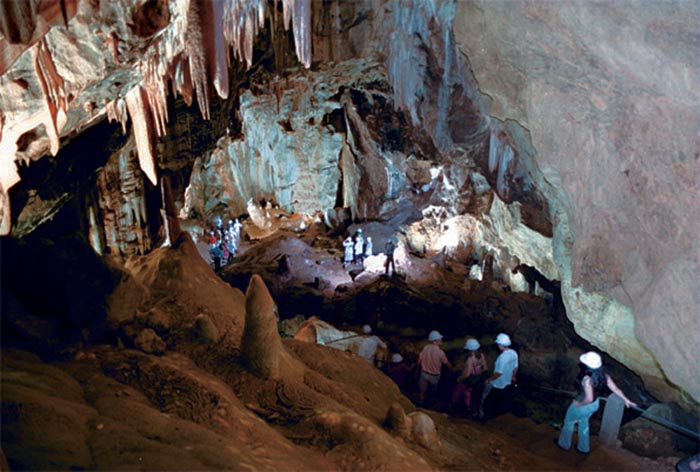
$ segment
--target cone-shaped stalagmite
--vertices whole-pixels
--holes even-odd
[[[275,315],[275,303],[260,275],[252,275],[246,294],[246,317],[241,349],[243,359],[252,373],[264,378],[278,378],[280,371],[280,359],[283,349],[277,328],[277,323]]]

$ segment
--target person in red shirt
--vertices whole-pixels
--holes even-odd
[[[442,366],[445,365],[452,370],[452,366],[447,358],[445,353],[440,347],[443,336],[436,330],[430,332],[428,337],[429,343],[424,347],[419,356],[418,361],[418,365],[420,369],[419,385],[419,405],[424,406],[426,401],[426,397],[430,398],[437,390],[441,375]]]

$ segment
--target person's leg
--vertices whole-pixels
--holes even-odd
[[[451,398],[451,403],[450,401],[452,407],[457,407],[460,405],[463,398],[465,394],[466,388],[462,382],[457,382],[454,387]]]
[[[421,372],[419,378],[418,386],[419,392],[419,405],[423,407],[425,403],[426,393],[428,389],[428,385],[427,374]]]
[[[486,404],[487,405],[489,395],[492,389],[492,384],[488,383],[484,385],[484,386],[480,401],[478,415],[481,419],[485,417]]]
[[[597,398],[593,403],[581,407],[580,411],[581,415],[578,424],[578,437],[577,450],[583,453],[590,453],[589,437],[590,435],[589,424],[589,419],[598,409],[599,405],[599,401]]]
[[[440,376],[428,376],[428,390],[426,396],[426,403],[434,404],[437,398],[438,387]]]
[[[570,449],[572,441],[574,427],[578,419],[576,412],[577,408],[572,403],[567,409],[561,431],[559,436],[558,443],[559,447],[566,449]]]

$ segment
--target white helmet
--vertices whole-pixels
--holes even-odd
[[[401,354],[397,353],[393,353],[391,357],[391,362],[394,363],[398,363],[402,362],[403,358],[402,358]]]
[[[434,330],[429,333],[428,340],[431,342],[439,340],[441,340],[443,337],[438,331]]]
[[[602,361],[601,357],[598,353],[591,351],[582,354],[579,358],[580,362],[592,369],[599,369],[602,365]]]
[[[464,348],[466,350],[475,351],[479,349],[480,348],[480,344],[476,339],[472,338],[471,338],[466,341]]]
[[[511,340],[509,336],[507,334],[503,333],[499,333],[496,338],[495,342],[499,345],[506,347],[507,347],[511,345]]]
[[[372,331],[371,327],[367,324],[364,324],[362,328],[362,332],[365,334],[370,334]]]

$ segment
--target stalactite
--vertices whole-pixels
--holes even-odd
[[[108,103],[105,107],[106,112],[109,122],[116,121],[120,123],[122,127],[123,133],[126,133],[126,126],[128,119],[126,104],[124,100],[119,98]]]
[[[189,62],[189,67],[194,91],[196,92],[198,104],[203,117],[207,120],[209,119],[209,103],[210,99],[209,92],[209,80],[207,72],[207,61],[206,51],[203,44],[202,28],[209,26],[202,23],[202,4],[203,0],[191,0],[187,14],[188,21],[185,36],[185,49]]]
[[[129,91],[126,97],[126,103],[132,122],[132,126],[138,154],[139,162],[141,168],[153,185],[157,185],[157,181],[154,156],[153,151],[154,147],[152,142],[153,132],[152,120],[147,102],[148,98],[143,88],[137,85]]]
[[[148,98],[147,102],[151,113],[157,134],[162,137],[166,134],[168,117],[167,114],[167,93],[165,81],[164,82],[165,72],[162,70],[165,69],[160,52],[156,49],[148,59],[142,63],[144,79],[144,89]]]
[[[183,101],[189,106],[191,106],[193,99],[192,81],[189,69],[189,61],[185,60],[180,56],[175,64],[174,71],[172,78],[173,87],[176,93],[178,93],[183,97]]]
[[[34,64],[36,73],[46,101],[48,120],[45,120],[46,129],[50,142],[50,153],[55,156],[60,148],[59,133],[59,129],[65,120],[65,112],[67,105],[67,100],[65,96],[64,81],[56,69],[45,41],[43,38],[36,48],[32,49],[34,56]]]
[[[229,62],[227,52],[228,48],[225,41],[224,32],[224,6],[221,0],[209,0],[211,4],[213,28],[214,64],[214,86],[219,96],[223,99],[227,99],[229,94],[229,87],[228,76]]]
[[[302,64],[309,69],[311,62],[311,37],[310,33],[311,27],[311,9],[310,0],[294,0],[294,26],[293,30],[297,56]]]

